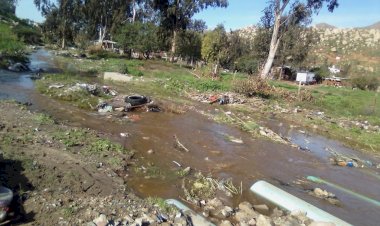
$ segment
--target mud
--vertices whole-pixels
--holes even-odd
[[[372,168],[350,168],[334,166],[329,162],[330,153],[326,151],[326,147],[344,154],[354,154],[364,159],[379,163],[379,158],[361,154],[334,141],[308,132],[304,134],[297,131],[303,128],[294,129],[277,118],[263,123],[273,130],[285,136],[289,136],[294,143],[303,146],[307,146],[310,151],[304,151],[282,144],[275,143],[267,139],[253,139],[251,135],[231,126],[219,124],[206,118],[195,111],[189,110],[184,114],[158,113],[147,112],[133,113],[139,115],[140,120],[133,122],[127,122],[71,107],[68,103],[59,102],[37,94],[33,89],[33,84],[25,74],[11,74],[7,72],[0,72],[0,82],[1,98],[13,98],[23,102],[28,101],[33,102],[32,109],[49,113],[58,120],[67,122],[71,125],[90,128],[106,134],[127,147],[137,151],[136,157],[144,164],[152,163],[161,170],[162,174],[159,178],[150,178],[131,173],[126,183],[142,196],[156,196],[166,198],[176,198],[182,196],[180,185],[181,181],[169,174],[179,168],[173,161],[180,163],[184,168],[188,166],[205,174],[210,174],[218,178],[233,178],[234,183],[243,184],[243,196],[225,199],[234,206],[242,200],[257,200],[249,191],[249,187],[257,180],[264,179],[346,221],[356,225],[373,225],[378,219],[379,207],[363,201],[329,186],[316,184],[305,184],[301,186],[294,182],[302,180],[309,175],[317,176],[351,190],[367,196],[376,200],[380,200],[380,182],[379,177],[380,169]],[[342,205],[334,206],[325,201],[311,196],[304,190],[305,186],[311,188],[320,187],[336,194]],[[174,134],[188,148],[189,152],[178,151],[174,146]],[[194,103],[195,107],[211,113],[215,110],[207,105]],[[241,139],[245,143],[241,144],[234,143],[225,138],[225,134]],[[127,132],[132,135],[127,138],[121,138],[119,134]],[[36,63],[36,67],[42,66],[42,63]],[[152,149],[153,153],[147,151]]]

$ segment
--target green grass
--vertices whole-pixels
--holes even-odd
[[[100,81],[93,77],[85,75],[80,75],[68,73],[64,73],[62,74],[51,74],[45,75],[44,79],[39,80],[35,82],[36,88],[39,92],[60,100],[70,102],[76,106],[80,108],[87,109],[92,109],[96,107],[99,102],[99,99],[109,99],[110,97],[100,92],[96,97],[85,90],[67,90],[71,88],[77,83],[85,83],[94,84]],[[49,86],[55,84],[64,85],[64,88],[49,88]]]
[[[54,123],[54,121],[49,115],[42,113],[38,113],[34,116],[34,120],[38,122],[39,124],[44,125],[49,125]]]
[[[315,103],[308,103],[306,102],[302,104],[308,108],[317,109],[323,111],[335,117],[340,117],[353,118],[363,120],[367,120],[375,124],[380,124],[380,98],[378,93],[372,91],[354,90],[350,88],[340,88],[325,86],[321,86],[314,90],[313,94],[315,98]]]
[[[55,63],[57,65],[64,70],[69,70],[74,69],[79,72],[87,74],[95,74],[105,72],[115,72],[126,73],[135,76],[139,76],[139,77],[143,76],[143,72],[140,69],[140,67],[143,67],[145,62],[141,60],[132,60],[121,58],[92,59],[91,58],[79,59],[68,57],[60,56],[56,58]]]

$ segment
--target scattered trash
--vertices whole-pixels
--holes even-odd
[[[122,137],[126,137],[125,138],[130,136],[130,134],[128,133],[120,133],[121,138]]]
[[[330,158],[330,160],[334,166],[335,165],[345,167],[362,167],[360,168],[369,167],[373,167],[376,165],[371,162],[372,161],[367,160],[363,160],[359,158],[356,156],[351,156],[351,157],[340,154],[328,148],[325,149],[330,152],[332,155]]]
[[[97,96],[98,95],[100,91],[98,86],[97,84],[93,84],[92,86],[92,84],[82,83],[78,83],[75,85],[87,91],[93,95]]]
[[[133,95],[125,97],[125,102],[129,104],[133,107],[143,105],[147,103],[148,103],[148,98],[144,96],[140,95]]]
[[[117,91],[113,90],[108,86],[102,86],[102,89],[103,93],[107,94],[108,95],[115,96],[119,93]]]
[[[242,139],[236,138],[233,136],[223,133],[221,133],[225,138],[226,140],[234,143],[242,144],[244,143]]]
[[[189,94],[189,97],[194,100],[205,103],[213,104],[218,102],[218,103],[222,105],[225,104],[241,104],[246,103],[246,100],[243,95],[238,94],[230,92],[226,92],[228,93],[208,94]]]
[[[122,112],[125,111],[125,107],[120,107],[113,109],[118,112]]]
[[[107,103],[103,102],[104,103],[99,104],[97,107],[99,113],[104,113],[111,112],[113,111],[113,107]]]
[[[181,164],[175,161],[172,162],[177,165],[179,167],[181,167]]]
[[[5,187],[1,186],[0,187],[0,222],[3,222],[7,216],[8,212],[8,206],[12,200],[13,198],[13,192],[9,189]]]
[[[151,104],[146,107],[148,108],[147,111],[150,112],[161,112],[161,108],[157,105]]]
[[[53,85],[49,85],[48,89],[56,88],[57,89],[62,88],[65,86],[61,84],[51,84]]]
[[[178,150],[189,152],[189,148],[188,150],[179,140],[176,135],[173,136],[175,140],[175,148],[180,149]]]

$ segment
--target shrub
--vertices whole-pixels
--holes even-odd
[[[236,61],[235,68],[236,70],[250,74],[253,74],[257,72],[258,64],[257,60],[250,56],[243,56],[245,57],[241,57]]]
[[[128,65],[126,64],[122,64],[124,65],[121,65],[120,69],[120,73],[125,74],[129,74],[130,72],[129,73]]]
[[[356,76],[358,77],[354,77],[351,81],[351,84],[353,88],[358,88],[362,90],[375,90],[379,87],[380,83],[379,79],[375,76]]]
[[[269,85],[267,81],[262,79],[258,77],[254,77],[246,79],[240,80],[235,81],[233,85],[233,91],[239,93],[243,94],[247,96],[259,96],[264,98],[268,98],[274,95],[275,91],[273,87]]]

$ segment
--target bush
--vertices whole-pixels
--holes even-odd
[[[375,90],[379,87],[380,83],[379,78],[375,76],[356,76],[358,77],[354,77],[351,81],[351,84],[353,88],[358,88],[362,90]]]
[[[124,65],[121,65],[120,69],[120,73],[125,74],[129,74],[130,72],[129,73],[128,65],[126,64],[122,64]]]
[[[253,74],[257,72],[258,64],[257,60],[250,56],[243,56],[245,57],[240,57],[237,61],[235,65],[235,69],[241,72],[244,72],[249,74]]]
[[[34,28],[27,26],[26,26],[19,24],[13,28],[13,32],[16,34],[19,39],[24,41],[25,43],[33,45],[40,44],[42,43],[42,35]]]
[[[237,80],[233,85],[233,91],[248,96],[259,96],[264,98],[268,98],[274,95],[275,91],[275,89],[270,85],[269,85],[267,81],[262,79],[259,77],[254,77],[250,78],[241,80]]]
[[[89,46],[88,49],[89,54],[96,58],[115,58],[119,57],[119,55],[113,52],[108,51],[103,49],[102,48],[100,45],[91,45],[93,46]]]

